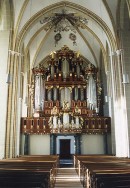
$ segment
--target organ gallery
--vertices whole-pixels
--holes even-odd
[[[107,135],[107,133],[110,133],[110,118],[102,116],[102,108],[101,97],[102,89],[101,87],[99,70],[95,66],[89,62],[78,52],[73,51],[66,46],[63,46],[59,51],[53,52],[42,62],[37,66],[32,69],[31,88],[31,105],[33,113],[33,117],[22,117],[21,126],[21,132],[25,134],[26,136],[32,134],[41,134],[60,135],[66,134],[67,135],[72,135],[78,134],[79,137],[82,134],[102,134]]]

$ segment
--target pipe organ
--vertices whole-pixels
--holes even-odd
[[[100,107],[101,93],[101,89],[98,77],[97,76],[98,71],[96,67],[92,64],[88,62],[71,50],[65,45],[61,50],[51,54],[46,62],[40,63],[38,67],[33,68],[34,90],[34,117],[30,118],[34,121],[32,125],[29,121],[29,118],[22,118],[22,132],[27,133],[29,130],[32,135],[36,130],[34,132],[34,124],[36,124],[36,120],[39,120],[37,126],[40,127],[37,133],[61,133],[68,132],[66,133],[81,132],[88,133],[90,132],[95,133],[99,133],[110,132],[110,117],[100,117]],[[101,119],[100,124],[102,126],[99,126],[99,120],[97,119]],[[29,128],[30,130],[27,129],[27,123]]]

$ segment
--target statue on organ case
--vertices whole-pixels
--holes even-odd
[[[75,110],[75,114],[81,114],[81,108],[80,110],[76,104]]]
[[[55,105],[51,111],[51,114],[56,115],[58,112],[57,107]]]
[[[69,110],[69,105],[68,101],[65,101],[64,99],[63,105],[63,109],[67,110],[68,108]]]

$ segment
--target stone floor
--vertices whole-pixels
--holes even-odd
[[[56,181],[55,188],[64,188],[68,187],[73,188],[83,188],[83,187],[77,174],[74,168],[59,168],[58,171],[58,173],[56,177]]]
[[[71,159],[60,159],[60,167],[63,168],[68,168],[66,167],[70,168],[68,167],[73,168],[73,160]]]

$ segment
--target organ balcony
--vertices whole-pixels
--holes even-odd
[[[77,133],[94,134],[103,134],[110,133],[111,131],[111,124],[110,117],[87,117],[84,122],[82,126],[78,128],[74,127],[72,127],[71,123],[70,126],[67,128],[56,128],[54,129],[50,127],[48,123],[49,119],[50,118],[35,118],[23,117],[21,120],[21,132],[25,134],[43,134],[60,133],[68,133],[66,134]]]

